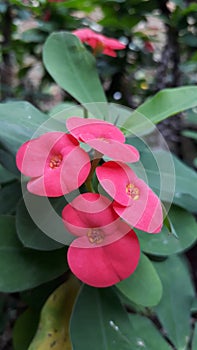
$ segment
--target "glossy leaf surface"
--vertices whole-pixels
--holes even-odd
[[[51,280],[61,275],[67,270],[66,255],[66,249],[57,250],[50,252],[36,251],[29,249],[23,247],[17,237],[15,226],[15,221],[14,217],[8,216],[1,216],[0,219],[1,232],[0,239],[0,267],[1,271],[0,278],[0,291],[5,292],[15,292],[29,289]]]
[[[154,267],[149,259],[143,254],[141,254],[141,258],[136,270],[131,276],[117,284],[116,286],[128,299],[137,304],[145,306],[150,306],[157,305],[161,298],[162,294],[162,286],[158,275]]]
[[[124,309],[117,296],[114,292],[112,288],[105,288],[97,289],[84,285],[80,293],[75,306],[71,320],[71,324],[70,328],[71,334],[71,338],[73,349],[78,350],[78,349],[83,350],[94,348],[94,350],[107,350],[111,349],[116,350],[136,350],[137,338],[131,334],[131,327],[127,313]]]
[[[172,256],[162,262],[155,262],[154,265],[161,279],[163,287],[163,295],[160,303],[155,309],[157,315],[162,325],[166,331],[167,335],[174,345],[177,350],[185,349],[189,339],[191,330],[190,329],[190,312],[192,303],[195,295],[194,290],[190,276],[190,272],[187,265],[185,260],[177,256]]]

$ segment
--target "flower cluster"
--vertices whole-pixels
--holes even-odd
[[[72,272],[82,281],[92,286],[99,287],[105,287],[110,286],[130,276],[136,268],[140,257],[140,248],[137,236],[132,228],[134,227],[150,233],[158,233],[161,229],[163,220],[161,203],[158,198],[145,182],[138,178],[128,163],[139,161],[139,153],[135,147],[126,144],[124,135],[116,126],[103,120],[95,119],[85,119],[78,117],[71,117],[65,122],[69,133],[57,132],[49,132],[25,143],[18,150],[16,160],[19,170],[25,175],[30,177],[27,187],[29,191],[37,195],[52,197],[62,196],[78,188],[85,183],[87,192],[81,193],[65,206],[62,213],[62,219],[67,230],[75,237],[68,250],[68,263]],[[81,143],[85,143],[92,150],[88,153],[80,147]],[[106,156],[111,159],[105,162],[102,155]],[[102,194],[98,191],[102,187]]]
[[[73,34],[77,36],[82,42],[92,47],[94,55],[96,55],[102,53],[109,56],[114,57],[118,56],[115,50],[121,50],[123,49],[127,46],[116,39],[112,38],[109,38],[101,34],[95,32],[88,28],[82,28],[74,31],[73,30]]]

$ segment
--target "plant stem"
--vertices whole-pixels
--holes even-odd
[[[95,150],[94,155],[94,157],[92,161],[91,168],[90,172],[86,180],[85,184],[87,188],[88,191],[91,192],[95,193],[92,183],[92,178],[94,174],[96,168],[100,161],[102,157],[102,154],[99,152]]]

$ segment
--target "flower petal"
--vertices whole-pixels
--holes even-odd
[[[92,34],[97,34],[90,29],[88,28],[81,28],[79,29],[78,29],[72,32],[75,35],[79,38],[80,38],[81,41],[85,41],[87,39],[92,37]]]
[[[48,159],[49,160],[51,153],[56,152],[60,152],[63,148],[67,148],[67,152],[77,146],[78,146],[78,142],[73,137],[62,132],[50,132],[46,133],[35,139],[33,139],[23,144],[19,149],[16,156],[16,162],[17,166],[22,173],[27,176],[36,177],[40,176],[44,173],[45,165]]]
[[[149,187],[146,193],[147,197],[146,202],[139,201],[135,201],[132,206],[124,207],[115,202],[114,203],[113,207],[117,214],[123,219],[130,225],[146,232],[152,233],[156,233],[160,232],[163,224],[163,217],[161,204],[159,199]],[[143,186],[140,188],[144,188],[144,184]]]
[[[117,57],[117,53],[112,49],[107,47],[105,47],[103,51],[103,54],[113,57]]]
[[[124,206],[128,206],[128,205],[132,204],[133,200],[127,195],[126,190],[128,183],[135,183],[137,177],[133,170],[128,166],[122,163],[112,161],[108,161],[101,166],[96,168],[96,174],[100,183],[105,190],[115,201]]]
[[[130,276],[136,268],[140,257],[140,246],[136,235],[132,229],[129,233],[120,239],[113,243],[103,247],[89,249],[87,248],[77,248],[72,246],[73,242],[71,244],[68,250],[68,263],[73,273],[83,282],[94,287],[108,287],[113,285]]]
[[[87,142],[88,140],[97,139],[115,140],[120,142],[123,143],[125,142],[125,138],[122,132],[114,125],[105,121],[97,119],[90,118],[72,117],[67,119],[66,124],[67,127],[70,133],[77,139],[81,141]]]
[[[77,36],[82,42],[84,42],[90,46],[94,49],[99,49],[98,52],[102,52],[102,53],[110,56],[115,57],[117,56],[114,50],[118,50],[123,49],[127,46],[116,39],[113,38],[109,38],[99,33],[97,33],[87,28],[82,28],[74,31],[73,30],[73,34]]]
[[[67,120],[66,125],[71,134],[79,140],[87,144],[101,153],[106,155],[111,158],[115,160],[127,162],[135,162],[139,160],[139,154],[138,150],[134,147],[129,145],[124,144],[125,138],[123,134],[117,127],[110,123],[96,119],[86,119],[78,117],[72,117]]]
[[[90,169],[90,160],[88,154],[83,150],[79,147],[75,147],[73,150],[63,156],[62,164],[58,167],[53,169],[47,163],[44,171],[44,175],[33,179],[29,182],[27,188],[31,193],[43,196],[54,197],[58,197],[73,191],[82,185],[86,179],[89,173]]]
[[[121,143],[115,140],[103,140],[94,139],[90,140],[84,140],[87,144],[101,153],[113,159],[113,160],[127,162],[137,162],[139,159],[139,153],[137,149],[136,148],[126,144]]]
[[[100,183],[105,190],[115,201],[113,207],[117,214],[129,224],[144,231],[155,233],[161,230],[163,220],[162,209],[160,201],[156,195],[143,180],[139,179],[133,171],[125,164],[111,161],[105,163],[96,169],[96,173]],[[133,193],[129,194],[129,186],[133,187]]]
[[[125,48],[126,46],[126,45],[122,43],[118,40],[117,39],[105,37],[105,40],[104,41],[107,48],[114,50],[121,50]],[[102,37],[104,37],[103,34]]]
[[[114,211],[112,206],[112,202],[107,198],[101,195],[93,193],[84,193],[75,198],[72,202],[65,206],[62,213],[63,220],[66,227],[72,234],[80,236],[82,235],[86,235],[89,228],[94,228],[108,225],[113,222],[120,218]]]

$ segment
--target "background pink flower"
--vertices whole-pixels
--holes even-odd
[[[73,31],[73,34],[77,36],[81,41],[87,44],[93,48],[93,50],[94,54],[98,54],[101,53],[105,54],[109,56],[116,57],[117,55],[116,51],[114,50],[120,50],[124,49],[126,45],[121,43],[121,42],[116,39],[112,38],[109,38],[101,34],[99,34],[87,28],[83,28]]]
[[[72,191],[80,186],[84,182],[88,175],[90,170],[90,161],[87,153],[79,147],[78,141],[71,135],[60,132],[49,132],[35,139],[28,141],[20,147],[17,153],[16,160],[17,166],[22,173],[27,176],[30,176],[31,178],[27,185],[28,190],[33,193],[41,196],[56,197],[61,196]]]
[[[135,162],[139,160],[139,152],[135,147],[125,144],[125,138],[123,134],[117,127],[112,124],[102,120],[88,118],[86,119],[78,117],[72,117],[66,120],[66,125],[70,133],[78,140],[83,142],[87,144],[101,153],[115,160],[126,162]]]
[[[131,168],[127,164],[109,161],[96,169],[96,173],[100,183],[105,190],[115,201],[113,207],[117,214],[129,224],[137,228],[147,232],[155,233],[160,231],[163,223],[162,207],[159,199],[156,195],[143,180],[139,179]]]
[[[112,204],[108,198],[94,193],[84,193],[76,198],[64,208],[62,215],[65,226],[72,234],[78,236],[71,244],[68,250],[68,263],[73,273],[83,282],[96,287],[106,287],[114,284],[128,277],[136,269],[140,255],[140,249],[138,240],[136,235],[127,224],[123,222],[113,210]]]
[[[147,51],[151,53],[153,53],[155,50],[153,43],[150,41],[145,41],[144,46]]]

